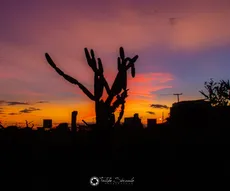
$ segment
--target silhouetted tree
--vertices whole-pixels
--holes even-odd
[[[31,127],[29,125],[34,121],[29,122],[26,120],[25,119],[26,123],[26,128],[31,128],[31,129],[35,126],[34,125],[33,123]]]
[[[92,49],[89,54],[88,48],[84,48],[86,57],[88,64],[92,69],[94,73],[94,95],[82,84],[72,77],[66,74],[58,68],[51,58],[47,52],[45,55],[47,60],[50,65],[55,69],[57,73],[63,77],[68,81],[73,84],[77,85],[89,98],[95,102],[96,121],[97,127],[104,127],[113,126],[119,123],[123,116],[125,107],[125,100],[127,96],[127,72],[130,67],[132,76],[135,77],[135,69],[134,64],[138,58],[138,55],[134,56],[133,58],[125,57],[124,49],[121,46],[120,51],[120,56],[117,60],[118,64],[118,72],[114,82],[111,88],[109,86],[104,76],[103,71],[104,73],[102,62],[99,57],[96,62],[95,54]],[[115,122],[115,118],[114,114],[115,110],[121,105],[121,111],[118,118],[117,122]],[[107,99],[104,101],[102,98],[104,87],[108,95]],[[114,102],[114,98],[116,99]]]
[[[218,82],[213,82],[215,81],[211,78],[209,82],[205,82],[204,85],[205,89],[207,90],[207,94],[203,91],[199,91],[206,99],[210,101],[213,106],[226,106],[229,104],[230,96],[230,85],[229,80],[227,81],[221,80]]]

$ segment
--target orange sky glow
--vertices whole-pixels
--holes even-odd
[[[218,79],[228,79],[230,67],[230,0],[150,0],[135,1],[125,0],[100,0],[96,1],[84,0],[75,1],[69,0],[58,1],[36,0],[32,2],[24,0],[20,1],[2,0],[0,10],[0,24],[1,28],[0,39],[0,120],[3,125],[18,124],[25,127],[25,120],[32,121],[38,126],[42,126],[42,120],[48,118],[53,119],[54,124],[65,122],[70,123],[71,112],[77,109],[78,113],[77,121],[95,122],[94,103],[85,96],[79,88],[67,82],[50,67],[45,59],[44,53],[48,52],[59,68],[85,85],[93,93],[93,73],[87,64],[84,53],[84,47],[95,49],[96,56],[101,58],[104,66],[105,76],[111,86],[117,73],[117,58],[120,46],[124,47],[127,56],[131,57],[138,54],[139,58],[136,63],[136,77],[132,78],[128,71],[128,86],[129,90],[126,104],[124,117],[130,117],[137,112],[145,125],[148,118],[157,118],[159,123],[164,111],[164,118],[168,117],[169,109],[152,109],[149,104],[160,104],[170,106],[177,100],[173,93],[183,93],[181,100],[203,99],[198,90],[203,89],[204,82],[211,78]],[[10,104],[10,102],[28,102],[28,104]],[[155,112],[155,115],[147,113],[149,111]],[[48,101],[44,103],[37,103],[42,100]]]

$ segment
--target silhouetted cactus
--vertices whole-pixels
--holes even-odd
[[[50,65],[55,69],[58,74],[62,76],[68,81],[73,84],[78,85],[81,90],[92,100],[95,102],[96,121],[97,127],[104,127],[113,126],[118,123],[119,123],[123,116],[125,106],[124,106],[127,95],[127,72],[130,67],[132,76],[135,77],[135,68],[134,64],[138,58],[138,55],[134,56],[133,58],[125,57],[124,49],[121,46],[120,51],[120,57],[118,57],[118,72],[114,82],[111,88],[111,90],[104,76],[104,72],[102,62],[100,58],[95,59],[95,55],[93,50],[90,50],[90,54],[87,48],[84,49],[86,58],[89,66],[90,66],[94,73],[94,95],[84,86],[79,82],[75,79],[68,75],[58,68],[51,58],[47,52],[45,55],[47,60]],[[115,110],[121,105],[121,111],[118,118],[117,122],[115,122],[114,115]],[[106,102],[101,99],[102,98],[104,87],[108,95]],[[116,100],[112,103],[112,102],[116,96]]]

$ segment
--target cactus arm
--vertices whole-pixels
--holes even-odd
[[[81,90],[92,100],[96,100],[95,99],[91,92],[85,87],[75,79],[72,77],[66,74],[56,66],[56,65],[51,58],[47,52],[45,55],[45,56],[47,60],[51,67],[55,69],[57,73],[67,80],[69,82],[73,84],[78,85]]]
[[[127,86],[127,76],[126,63],[131,59],[129,58],[125,58],[125,55],[124,50],[121,46],[120,51],[120,58],[119,56],[117,60],[118,66],[118,73],[115,79],[111,88],[111,93],[107,99],[106,102],[107,105],[110,105],[115,95],[117,95],[123,90],[121,89],[125,90]]]
[[[66,75],[63,71],[58,68],[51,58],[47,52],[45,55],[48,62],[51,66],[52,67],[55,69],[58,74],[62,76],[68,81],[73,84],[74,84],[78,85],[79,83],[78,81],[70,76]]]
[[[134,79],[135,75],[135,67],[133,62],[129,63],[127,66],[127,70],[126,68],[127,71],[131,66],[131,74]],[[129,64],[131,65],[129,66],[128,67]]]
[[[120,57],[123,61],[125,58],[124,48],[122,47],[120,47],[119,51],[120,53]]]
[[[125,102],[123,102],[121,108],[121,112],[120,112],[117,120],[115,124],[117,125],[121,123],[120,122],[124,114],[125,104]]]
[[[85,87],[80,83],[78,84],[77,84],[82,91],[92,100],[95,101],[95,96]]]
[[[88,64],[92,69],[95,73],[97,70],[96,66],[96,62],[94,52],[92,49],[90,52],[90,54],[87,48],[84,49],[86,58]],[[90,55],[91,53],[91,57]]]
[[[131,67],[134,67],[134,64],[138,58],[138,55],[134,56],[131,60],[129,57],[129,63],[126,67],[126,71],[127,70]]]
[[[122,77],[120,72],[118,72],[118,73],[111,88],[111,92],[105,102],[107,105],[110,105],[114,97],[115,96],[119,94],[122,90],[121,84],[120,81],[121,77]]]
[[[91,58],[89,52],[87,48],[84,48],[85,54],[86,59],[89,66],[93,69],[93,64],[92,66]]]
[[[97,63],[95,57],[94,51],[91,49],[90,54],[91,52],[91,60],[94,72],[95,71],[97,71]]]
[[[111,112],[115,112],[118,107],[119,107],[121,98],[119,94],[118,96],[117,94],[116,101],[114,101],[111,107]]]
[[[136,60],[140,57],[138,55],[134,56],[131,60],[131,62],[134,62],[132,63],[136,62]]]
[[[118,73],[111,88],[111,93],[107,99],[106,102],[107,105],[110,105],[112,101],[114,96],[119,94],[122,90],[123,89],[124,91],[127,87],[127,70],[131,67],[132,78],[133,77],[135,77],[135,74],[134,61],[135,63],[138,58],[138,55],[134,56],[133,58],[125,57],[124,49],[121,46],[120,49],[120,57],[117,58],[118,72]],[[128,64],[126,63],[129,62]]]
[[[111,93],[111,91],[107,81],[106,80],[103,74],[104,71],[103,68],[102,62],[100,58],[98,58],[98,66],[99,70],[98,68],[99,74],[102,80],[107,93],[109,96]]]
[[[132,67],[131,70],[131,74],[134,79],[135,76],[135,67]]]
[[[103,90],[104,86],[103,87],[103,82],[102,78],[95,73],[94,78],[94,93],[95,99],[96,101],[100,100],[100,99],[103,94]]]
[[[115,111],[119,106],[119,105],[124,103],[125,102],[125,98],[128,96],[127,93],[128,89],[124,91],[123,92],[120,97],[120,95],[117,95],[117,97],[116,102],[115,100],[111,107],[111,111],[114,112],[115,112]]]
[[[132,62],[131,62],[126,66],[126,70],[127,70],[132,67],[134,67],[134,63]]]
[[[124,91],[121,95],[120,100],[121,98],[120,104],[121,102],[121,110],[119,114],[118,119],[116,123],[116,125],[121,123],[120,122],[124,114],[125,106],[125,99],[128,95],[127,94],[128,89]]]
[[[123,90],[126,90],[127,86],[127,73],[126,66],[128,61],[129,63],[130,59],[128,56],[126,59],[125,55],[124,50],[121,46],[120,51],[120,58],[122,62],[119,69],[120,74],[121,74],[119,82],[120,85]],[[120,61],[119,59],[118,61]],[[119,62],[118,63],[119,65]]]
[[[94,77],[94,92],[95,100],[99,101],[98,100],[100,99],[99,92],[99,83],[98,74],[97,76],[95,72]]]
[[[123,86],[122,88],[124,91],[127,87],[127,71],[125,69],[123,72]]]
[[[111,91],[107,81],[106,80],[103,74],[102,79],[103,83],[107,93],[109,96],[111,93]]]
[[[99,57],[98,59],[98,69],[100,74],[103,74],[104,72],[104,71],[101,59]]]
[[[95,95],[97,94],[96,98],[99,99],[101,92],[103,95],[103,87],[100,86],[104,86],[106,90],[108,95],[111,94],[111,91],[109,87],[108,83],[105,78],[103,74],[104,71],[103,68],[102,62],[100,58],[98,58],[98,68],[97,70],[97,65],[94,52],[92,49],[90,52],[90,54],[87,48],[85,48],[85,53],[88,64],[91,67],[95,74],[94,80],[95,84]],[[100,91],[97,93],[96,92],[96,91]],[[91,52],[91,57],[90,55]]]

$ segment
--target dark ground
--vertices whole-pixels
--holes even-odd
[[[17,130],[13,128],[5,129],[0,131],[1,171],[2,176],[32,177],[36,179],[40,177],[45,180],[55,177],[69,180],[74,179],[71,183],[78,182],[84,185],[90,186],[89,181],[90,177],[95,176],[110,176],[135,177],[135,185],[149,185],[155,187],[158,185],[180,186],[184,184],[194,186],[201,183],[206,186],[214,184],[220,176],[223,183],[227,180],[230,168],[229,162],[230,156],[229,138],[230,132],[229,128],[174,128],[166,126],[161,128],[136,130],[126,130],[122,129],[111,132],[102,133],[88,132],[79,132],[74,135],[70,132],[66,131],[53,131],[55,132],[34,131],[27,129]],[[208,177],[208,182],[204,180]]]

